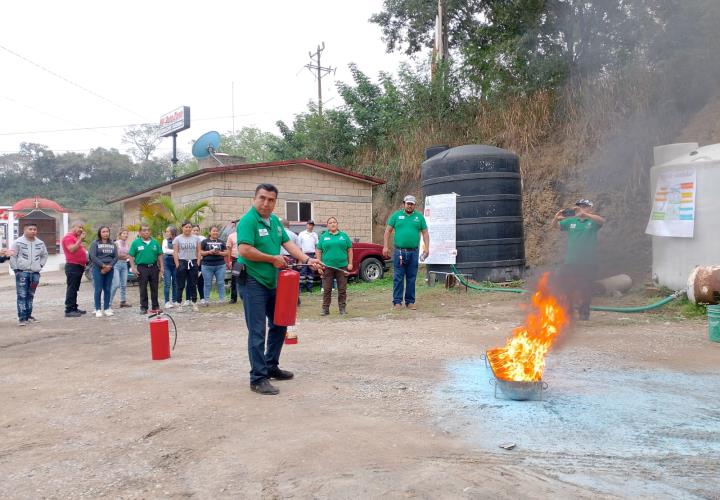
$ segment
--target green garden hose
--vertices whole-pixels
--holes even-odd
[[[654,303],[645,306],[627,307],[590,306],[590,310],[595,311],[625,313],[636,313],[648,311],[659,308],[665,305],[679,297],[685,294],[685,290],[680,290]],[[516,288],[488,287],[484,287],[473,285],[463,278],[457,270],[454,265],[451,265],[451,269],[454,275],[462,285],[474,290],[493,292],[529,293],[528,290]]]

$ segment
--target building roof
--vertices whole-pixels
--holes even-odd
[[[210,174],[250,170],[268,168],[274,168],[295,165],[301,165],[326,171],[372,184],[374,186],[386,183],[382,179],[353,172],[336,166],[313,160],[305,159],[288,160],[260,163],[229,165],[224,165],[215,167],[203,168],[180,177],[171,180],[125,196],[107,201],[113,203],[123,201],[147,193],[155,191],[160,188],[188,180],[192,178]]]
[[[47,199],[41,198],[36,195],[34,198],[28,198],[20,200],[13,205],[10,209],[11,211],[32,210],[38,209],[53,210],[59,212],[69,212],[67,210],[54,201]]]

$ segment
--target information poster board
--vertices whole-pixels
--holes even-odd
[[[658,177],[655,188],[652,211],[645,233],[658,236],[692,238],[694,233],[696,182],[696,171],[692,169],[661,173]]]
[[[455,264],[457,255],[456,242],[456,193],[427,196],[424,202],[424,216],[428,225],[430,241],[430,249],[428,258],[423,262],[427,264]]]

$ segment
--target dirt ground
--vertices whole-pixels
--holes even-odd
[[[349,287],[349,317],[319,317],[319,293],[304,297],[298,329],[300,344],[285,346],[281,367],[296,372],[295,380],[279,382],[280,396],[261,396],[249,391],[245,328],[240,305],[213,306],[196,313],[177,314],[179,341],[170,361],[150,361],[148,322],[135,308],[118,310],[113,318],[63,318],[64,285],[60,273],[47,273],[36,295],[35,314],[41,322],[22,328],[16,326],[14,287],[6,274],[0,280],[0,497],[7,498],[562,498],[720,498],[720,345],[708,341],[705,320],[682,320],[674,312],[638,315],[600,313],[569,331],[549,357],[544,379],[549,385],[542,401],[516,402],[496,397],[481,356],[486,349],[500,344],[521,321],[521,295],[468,293],[420,286],[417,311],[391,312],[389,284]],[[80,306],[91,311],[91,284],[82,282]],[[130,300],[137,305],[137,288],[131,288]],[[498,446],[508,442],[516,445],[507,451]]]

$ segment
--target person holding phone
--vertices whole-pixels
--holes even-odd
[[[592,293],[592,285],[596,278],[597,240],[597,233],[605,222],[604,218],[594,213],[593,202],[587,199],[581,199],[576,202],[574,207],[562,209],[555,214],[552,223],[553,227],[559,227],[561,231],[567,233],[567,249],[564,262],[557,274],[557,280],[560,288],[566,295],[571,307],[577,309],[580,321],[589,321],[590,308]]]
[[[225,242],[219,239],[220,229],[217,225],[212,225],[209,232],[210,236],[201,242],[200,252],[202,257],[201,267],[204,285],[204,295],[205,299],[201,303],[207,307],[213,279],[215,277],[219,298],[219,302],[224,304],[225,298],[225,286],[224,281],[226,266],[225,261],[228,251]]]

